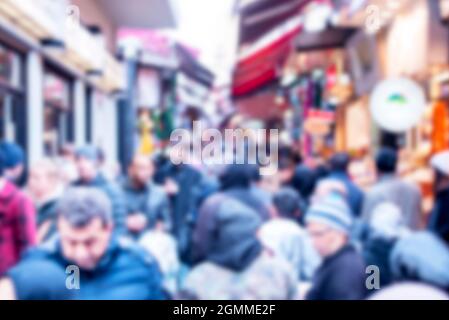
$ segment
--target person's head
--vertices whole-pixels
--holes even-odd
[[[128,170],[128,174],[132,182],[140,186],[144,186],[150,181],[153,176],[154,172],[154,166],[152,161],[150,157],[146,155],[140,154],[136,154],[133,159],[130,165]]]
[[[376,166],[377,170],[380,175],[385,174],[393,174],[396,172],[397,162],[398,160],[397,151],[391,148],[386,147],[382,147],[377,154],[376,159]]]
[[[292,179],[294,175],[295,169],[297,162],[297,156],[292,148],[288,146],[280,146],[278,153],[278,173],[282,184],[289,183]]]
[[[449,150],[447,151],[441,152],[432,157],[430,163],[433,169],[435,174],[434,185],[435,190],[438,191],[449,187]]]
[[[406,226],[401,210],[398,206],[393,203],[389,202],[383,202],[376,206],[373,210],[369,224],[372,230],[379,236],[383,238],[392,239],[396,239],[408,234],[409,232]]]
[[[330,168],[332,172],[343,173],[347,173],[348,168],[350,161],[350,157],[347,153],[341,152],[342,153],[337,153],[331,157],[330,161],[329,162]]]
[[[325,179],[318,182],[315,188],[312,196],[311,201],[314,202],[320,201],[320,199],[329,195],[330,194],[338,194],[344,198],[347,198],[347,191],[345,185],[341,182],[337,180],[331,179]]]
[[[0,300],[70,300],[76,297],[76,290],[69,290],[66,285],[67,276],[65,268],[60,265],[56,262],[50,259],[31,259],[25,263],[16,265],[8,271],[7,277],[0,279]]]
[[[58,206],[58,230],[60,235],[62,251],[65,258],[78,266],[82,269],[89,270],[94,269],[106,251],[108,246],[113,229],[113,223],[111,209],[111,204],[107,196],[101,191],[94,188],[79,187],[68,190],[60,200]]]
[[[331,256],[340,249],[345,246],[348,240],[348,235],[352,226],[352,218],[350,209],[342,196],[333,192],[322,198],[317,202],[311,205],[306,214],[305,219],[308,232],[312,240],[314,246],[318,253],[323,257]]]
[[[301,215],[301,204],[302,200],[298,193],[293,189],[288,187],[284,187],[274,194],[273,201],[274,206],[278,215],[285,218],[296,219]]]
[[[3,154],[3,176],[12,182],[16,182],[19,181],[23,174],[24,170],[25,159],[25,155],[23,149],[18,144],[11,142],[1,142],[0,148]]]
[[[250,188],[252,170],[250,165],[242,164],[231,164],[226,167],[224,171],[220,176],[220,186],[222,190],[226,190],[236,188]]]
[[[62,182],[61,174],[56,164],[52,160],[48,159],[44,159],[37,162],[31,167],[29,176],[28,181],[28,189],[33,197],[37,200],[42,199],[50,195],[61,186]]]
[[[76,156],[76,152],[75,147],[73,144],[67,143],[65,144],[63,144],[59,150],[59,156],[66,159],[70,160],[74,160]]]
[[[99,169],[101,162],[101,154],[99,149],[94,146],[89,145],[79,148],[76,153],[76,163],[78,171],[79,178],[83,181],[90,181],[94,179],[98,175]]]

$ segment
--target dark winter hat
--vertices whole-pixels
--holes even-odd
[[[0,148],[3,155],[3,168],[6,169],[10,169],[24,163],[25,159],[25,157],[23,149],[18,144],[11,142],[3,142],[0,144]]]
[[[394,149],[385,147],[381,149],[380,149],[376,157],[376,164],[378,171],[382,172],[383,173],[393,173],[396,171],[396,167],[398,158],[397,157],[397,153]]]

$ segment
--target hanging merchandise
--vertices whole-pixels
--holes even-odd
[[[153,153],[154,147],[152,136],[153,123],[150,117],[150,111],[147,109],[143,109],[139,117],[138,123],[138,127],[140,138],[139,153],[145,155],[150,155]]]
[[[432,152],[433,154],[449,149],[449,116],[448,105],[443,101],[439,101],[435,103],[432,118]]]
[[[410,79],[402,78],[395,78],[382,81],[375,88],[370,100],[370,110],[375,121],[381,128],[389,132],[398,133],[404,132],[418,124],[425,110],[426,102],[424,92],[420,86]]]

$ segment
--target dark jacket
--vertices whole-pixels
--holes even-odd
[[[346,245],[333,255],[323,260],[322,264],[317,271],[314,278],[312,287],[305,298],[308,300],[357,300],[364,299],[367,293],[365,281],[367,276],[365,272],[365,264],[362,258],[351,245]]]
[[[75,299],[88,300],[114,300],[118,299],[129,300],[137,300],[162,299],[166,298],[162,289],[161,274],[157,263],[148,253],[129,240],[123,240],[113,236],[109,246],[95,269],[87,271],[79,269],[80,281],[79,290],[73,290]],[[24,258],[18,266],[22,272],[11,271],[10,277],[14,279],[20,277],[25,273],[31,274],[35,271],[33,267],[37,261],[50,261],[65,269],[74,263],[66,260],[62,254],[58,237],[54,237],[44,244],[28,251]],[[66,273],[75,276],[75,271]],[[48,287],[42,287],[42,291],[47,291]],[[55,283],[49,283],[49,287],[53,287]],[[41,294],[38,289],[35,295]],[[22,296],[19,291],[18,297]]]
[[[193,253],[195,262],[209,261],[234,271],[241,271],[247,267],[258,257],[262,250],[262,247],[256,236],[257,230],[262,222],[257,213],[250,208],[220,192],[206,200],[200,209],[199,218],[193,236]]]
[[[39,229],[44,223],[50,222],[50,226],[48,230],[43,239],[44,241],[49,239],[57,232],[57,228],[56,223],[57,213],[58,199],[53,199],[46,202],[37,208],[38,213],[37,220],[37,225]]]
[[[348,202],[352,211],[353,215],[357,217],[360,216],[362,208],[363,200],[363,193],[359,187],[354,183],[346,173],[338,172],[332,172],[328,178],[336,180],[342,183],[345,187],[347,192],[348,198]]]
[[[85,182],[80,180],[74,183],[74,186],[80,186],[97,188],[105,193],[108,197],[110,199],[113,213],[114,224],[116,233],[124,233],[126,230],[125,226],[126,212],[125,202],[123,194],[119,186],[113,183],[108,181],[102,174],[98,174],[96,178],[89,182]]]
[[[373,235],[369,235],[367,239],[363,245],[363,255],[366,265],[373,265],[378,267],[380,272],[380,277],[379,281],[381,287],[388,285],[392,282],[393,278],[392,277],[390,265],[390,256],[393,249],[397,241],[396,239],[389,239],[381,237],[377,237]]]
[[[201,193],[201,187],[202,175],[198,170],[191,166],[183,164],[177,165],[167,162],[158,171],[157,175],[160,182],[164,183],[168,177],[172,179],[178,184],[179,189],[178,193],[169,197],[172,211],[172,218],[173,225],[172,232],[178,243],[178,249],[182,260],[188,263],[188,256],[190,256],[189,248],[191,247],[191,233],[196,220],[198,205]]]
[[[429,229],[434,232],[440,237],[447,243],[449,244],[449,187],[437,193],[435,202],[434,209],[430,218]]]
[[[147,218],[147,230],[154,228],[158,221],[163,221],[167,231],[171,230],[172,224],[170,205],[167,194],[165,192],[162,187],[150,182],[147,185],[140,189],[134,187],[129,179],[126,179],[122,185],[123,192],[125,199],[126,211],[127,215],[139,212],[143,213]]]

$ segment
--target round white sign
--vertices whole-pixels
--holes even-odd
[[[376,86],[371,96],[370,103],[370,108],[374,121],[384,130],[397,133],[403,132],[411,128],[417,124],[421,118],[425,110],[426,102],[424,91],[418,84],[411,80],[404,78],[397,78],[383,81]]]

